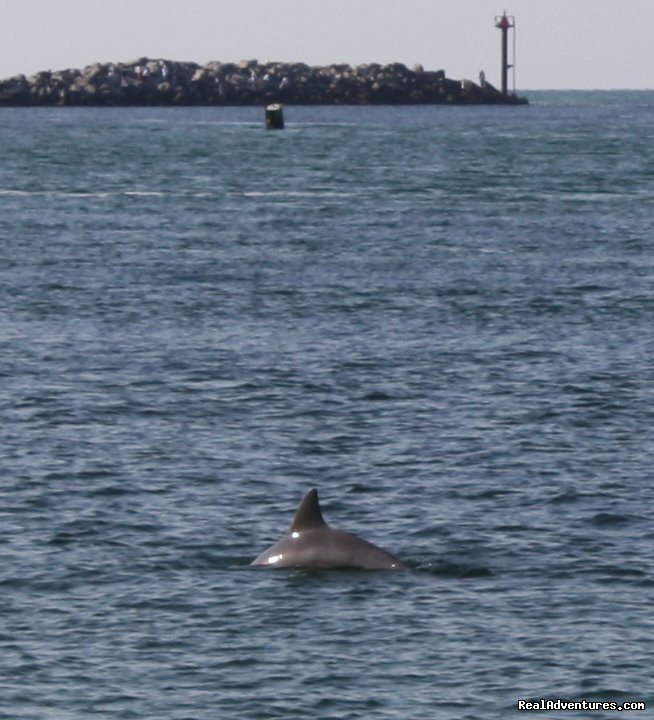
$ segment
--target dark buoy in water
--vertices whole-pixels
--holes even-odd
[[[265,127],[268,129],[283,129],[284,125],[283,108],[281,104],[270,104],[265,109]]]

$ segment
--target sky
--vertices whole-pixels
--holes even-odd
[[[476,80],[483,69],[489,82],[500,85],[500,31],[494,27],[495,17],[505,12],[515,18],[515,82],[517,90],[556,89],[654,89],[654,0],[0,0],[0,78],[42,71],[84,67],[95,62],[127,62],[144,57],[203,63],[211,61],[236,62],[243,60],[305,62],[311,65],[403,62],[410,67],[419,63],[429,70],[445,69],[448,78]]]

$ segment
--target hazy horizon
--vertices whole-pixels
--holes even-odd
[[[110,6],[97,0],[61,0],[55,4],[45,0],[23,0],[19,3],[2,2],[0,78],[82,67],[98,62],[128,62],[143,56],[204,64],[211,61],[236,62],[243,60],[302,62],[314,65],[402,62],[410,67],[418,63],[430,70],[444,69],[450,78],[476,80],[482,69],[491,83],[500,83],[500,34],[493,22],[504,10],[516,19],[516,86],[519,90],[562,89],[653,89],[654,51],[650,36],[654,21],[654,0],[549,0],[536,6],[533,0],[512,0],[506,5],[496,0],[459,0],[455,4],[433,0],[335,0],[327,6],[306,0],[278,0],[274,3],[254,0],[246,5],[213,0],[114,0]]]

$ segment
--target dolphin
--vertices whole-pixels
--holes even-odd
[[[281,539],[263,552],[250,564],[253,566],[276,567],[333,568],[347,568],[397,570],[404,570],[408,569],[402,562],[392,555],[371,543],[352,534],[331,528],[323,519],[318,497],[318,492],[315,488],[308,491],[300,502],[288,531]]]

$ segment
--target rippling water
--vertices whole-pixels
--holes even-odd
[[[526,698],[652,702],[654,557],[652,458],[654,449],[654,132],[654,93],[549,93],[533,93],[529,108],[286,108],[287,130],[267,133],[257,109],[3,110],[0,131],[0,458],[0,717],[9,719],[162,718],[472,719],[506,717]],[[327,520],[386,547],[415,569],[410,573],[256,570],[249,561],[284,532],[302,493],[318,486]],[[616,713],[597,711],[575,717],[610,718]]]

